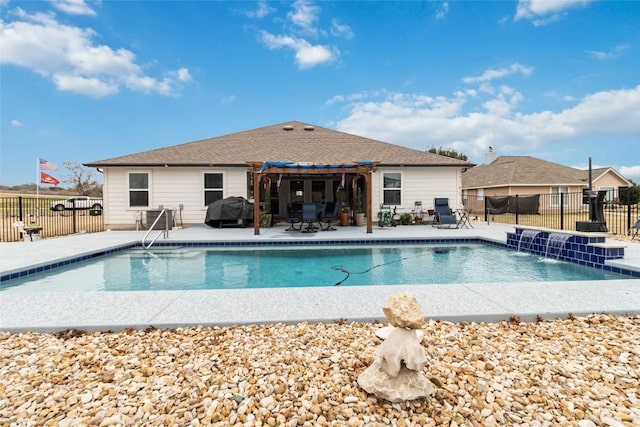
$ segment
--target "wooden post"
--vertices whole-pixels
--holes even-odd
[[[372,215],[372,189],[371,180],[372,182],[371,175],[373,172],[369,171],[364,174],[366,190],[367,204],[366,208],[367,224],[367,233],[370,234],[372,233],[372,226],[373,222]]]
[[[357,179],[358,176],[356,174],[352,180],[352,198],[351,205],[352,221],[352,225],[355,225],[355,216],[358,212],[357,211]]]
[[[253,174],[254,180],[253,186],[254,198],[253,214],[254,228],[254,235],[260,235],[260,213],[259,209],[260,197],[260,182],[262,177],[261,173],[254,170]]]

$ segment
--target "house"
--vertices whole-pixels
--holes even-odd
[[[496,158],[495,154],[491,149],[485,158],[485,164],[468,169],[462,175],[462,197],[466,205],[476,210],[482,210],[481,204],[484,197],[539,195],[537,194],[551,195],[551,203],[558,198],[553,196],[562,193],[581,193],[585,189],[589,189],[589,171],[570,167],[528,156],[500,156]],[[597,191],[604,190],[608,192],[605,200],[613,201],[619,187],[626,187],[632,184],[612,168],[598,168],[591,171],[592,189]]]
[[[106,227],[113,229],[134,227],[141,213],[162,207],[173,209],[181,224],[203,224],[208,204],[230,196],[241,196],[253,201],[258,190],[258,203],[263,209],[266,192],[270,197],[269,209],[276,219],[285,217],[289,204],[301,202],[340,202],[352,211],[361,197],[369,215],[368,231],[370,232],[371,217],[375,217],[381,204],[396,206],[399,211],[411,211],[420,201],[424,210],[432,207],[434,197],[449,197],[452,209],[461,206],[461,171],[474,165],[469,162],[375,140],[297,121],[292,121],[250,130],[88,163],[84,166],[99,168],[103,173],[104,218]],[[283,167],[287,164],[301,166],[297,168]]]

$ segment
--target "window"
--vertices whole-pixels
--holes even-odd
[[[483,200],[484,198],[484,189],[482,188],[478,189],[477,188],[476,196],[476,200]]]
[[[610,203],[615,201],[615,188],[611,187],[599,187],[598,191],[606,191],[605,202],[609,202]]]
[[[401,205],[401,173],[383,173],[383,204],[388,205]]]
[[[129,207],[149,207],[149,173],[129,173]]]
[[[298,180],[291,180],[290,183],[290,203],[300,203],[304,202],[304,181]]]
[[[204,201],[205,207],[212,203],[223,198],[223,173],[204,173]]]
[[[569,197],[567,196],[568,192],[568,187],[551,187],[551,206],[560,206],[561,197],[563,197],[563,205],[568,207]],[[566,196],[561,196],[562,193]]]

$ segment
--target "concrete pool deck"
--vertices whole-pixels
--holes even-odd
[[[53,331],[69,329],[94,330],[118,330],[129,327],[140,328],[151,326],[162,328],[197,325],[220,325],[311,321],[332,322],[339,319],[358,321],[385,320],[381,308],[390,294],[402,291],[412,292],[418,299],[427,318],[455,321],[498,321],[517,316],[524,320],[562,317],[595,313],[640,314],[640,279],[623,280],[560,282],[534,282],[393,286],[177,291],[101,292],[44,292],[32,293],[0,292],[0,331]],[[335,232],[302,233],[286,231],[286,225],[261,230],[261,235],[254,235],[253,228],[212,228],[202,225],[171,231],[168,240],[184,242],[227,241],[304,241],[401,239],[420,238],[476,238],[504,243],[507,231],[514,231],[514,225],[474,222],[472,229],[439,229],[426,225],[400,226],[393,228],[373,228],[373,233],[367,234],[364,227],[339,227]],[[139,243],[146,231],[109,231],[28,242],[0,243],[0,274],[6,274],[115,248]],[[609,240],[625,247],[625,259],[609,262],[627,270],[640,271],[640,241],[624,242]]]

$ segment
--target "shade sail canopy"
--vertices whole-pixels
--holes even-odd
[[[341,173],[345,172],[354,173],[364,173],[374,171],[378,163],[370,160],[359,160],[351,162],[332,162],[328,163],[308,162],[277,161],[251,162],[247,163],[253,172],[269,174],[270,173],[309,174],[334,173]]]

